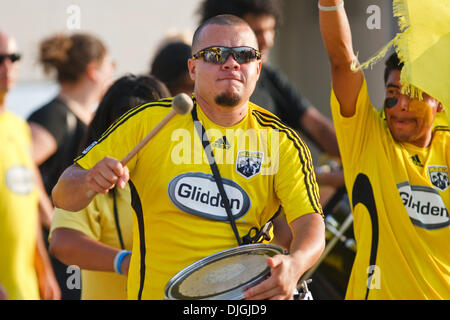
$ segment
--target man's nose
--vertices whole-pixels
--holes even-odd
[[[3,69],[9,70],[11,69],[14,63],[13,63],[9,57],[5,58],[0,64],[0,68],[5,68]]]
[[[223,65],[222,65],[224,69],[229,69],[236,70],[240,69],[240,65],[235,59],[233,55],[234,54],[229,54],[229,55]]]
[[[400,110],[408,111],[409,109],[409,101],[410,101],[409,97],[403,94],[401,94],[398,99],[398,106],[402,109]]]

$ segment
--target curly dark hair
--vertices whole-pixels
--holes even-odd
[[[274,17],[278,27],[282,21],[282,8],[281,10],[282,0],[205,0],[200,5],[197,12],[200,15],[201,23],[216,15],[225,14],[229,14],[237,16],[241,18],[247,14],[264,15],[269,15]]]
[[[400,60],[398,57],[397,53],[393,53],[386,61],[385,64],[384,79],[385,85],[387,82],[387,80],[391,71],[393,70],[397,70],[401,71],[404,65]]]

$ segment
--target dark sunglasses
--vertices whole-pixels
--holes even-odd
[[[0,54],[0,64],[1,64],[6,60],[4,59],[9,58],[12,63],[13,61],[13,63],[20,60],[21,56],[20,54],[14,53],[12,54]]]
[[[197,59],[203,57],[204,61],[217,64],[223,64],[228,58],[231,53],[235,60],[240,64],[242,64],[261,59],[261,53],[257,50],[253,48],[245,46],[237,47],[212,46],[212,47],[205,48],[199,51],[193,55],[193,59]]]

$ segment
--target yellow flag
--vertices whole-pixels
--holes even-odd
[[[393,0],[394,16],[398,18],[399,27],[401,32],[391,41],[374,57],[359,67],[364,68],[374,63],[385,55],[390,47],[394,44],[399,58],[404,64],[401,75],[402,92],[412,97],[422,96],[422,92],[425,92],[439,101],[443,104],[450,124],[450,103],[450,0]]]

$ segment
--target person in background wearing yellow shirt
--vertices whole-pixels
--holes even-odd
[[[437,113],[443,110],[442,104],[424,92],[422,100],[409,97],[401,92],[400,74],[403,66],[395,54],[386,61],[384,117],[371,105],[363,72],[353,72],[350,68],[351,63],[356,60],[352,46],[352,36],[342,0],[320,0],[319,5],[321,33],[330,59],[332,80],[331,107],[343,165],[345,181],[354,215],[354,227],[357,251],[345,299],[450,299],[450,252],[448,245],[450,238],[450,223],[448,211],[450,207],[450,192],[448,176],[450,161],[450,132],[447,126],[433,126]],[[448,57],[448,52],[442,52],[443,57]]]
[[[195,81],[192,113],[184,116],[176,116],[124,167],[119,161],[153,128],[170,112],[171,99],[148,104],[134,109],[120,119],[83,155],[63,173],[52,193],[56,206],[67,210],[76,211],[88,205],[92,199],[88,192],[106,193],[117,184],[122,189],[129,180],[135,217],[133,227],[133,248],[128,277],[128,299],[163,299],[166,283],[179,271],[190,264],[216,252],[234,247],[242,242],[242,237],[254,228],[260,229],[271,219],[282,203],[292,234],[289,255],[277,255],[266,260],[271,272],[271,277],[245,292],[245,299],[292,299],[299,277],[316,262],[324,248],[324,224],[312,162],[309,150],[293,129],[285,126],[270,113],[248,101],[255,87],[262,66],[255,34],[244,20],[232,15],[219,15],[203,23],[194,34],[192,46],[193,57],[188,61],[190,76]],[[214,155],[228,157],[226,163],[213,162],[211,156],[208,161],[193,161],[191,155],[206,160],[203,156],[210,147],[214,148]],[[244,142],[249,133],[254,133],[265,141],[265,149]],[[219,191],[217,170],[231,191]],[[273,161],[278,157],[276,169],[268,168],[269,156]],[[190,137],[180,144],[178,133]],[[212,167],[216,168],[216,179],[211,173]],[[211,144],[204,148],[201,141]],[[228,214],[223,207],[228,204]]]
[[[128,267],[132,245],[132,211],[129,185],[124,189],[114,188],[110,193],[97,195],[91,203],[84,209],[78,212],[71,212],[56,208],[51,227],[49,247],[50,252],[64,263],[68,265],[78,265],[82,270],[82,279],[81,300],[122,300],[127,298],[126,289]],[[117,80],[109,89],[104,96],[88,129],[83,145],[87,147],[93,142],[97,140],[115,120],[135,106],[164,98],[170,95],[167,87],[153,76],[139,76],[127,75]]]
[[[16,41],[0,30],[0,247],[0,284],[4,287],[3,298],[16,300],[53,299],[60,299],[60,290],[56,281],[42,237],[38,210],[41,197],[39,191],[43,192],[42,180],[38,171],[31,158],[32,147],[30,130],[26,122],[5,109],[7,93],[11,90],[17,79],[20,55],[17,51]]]

